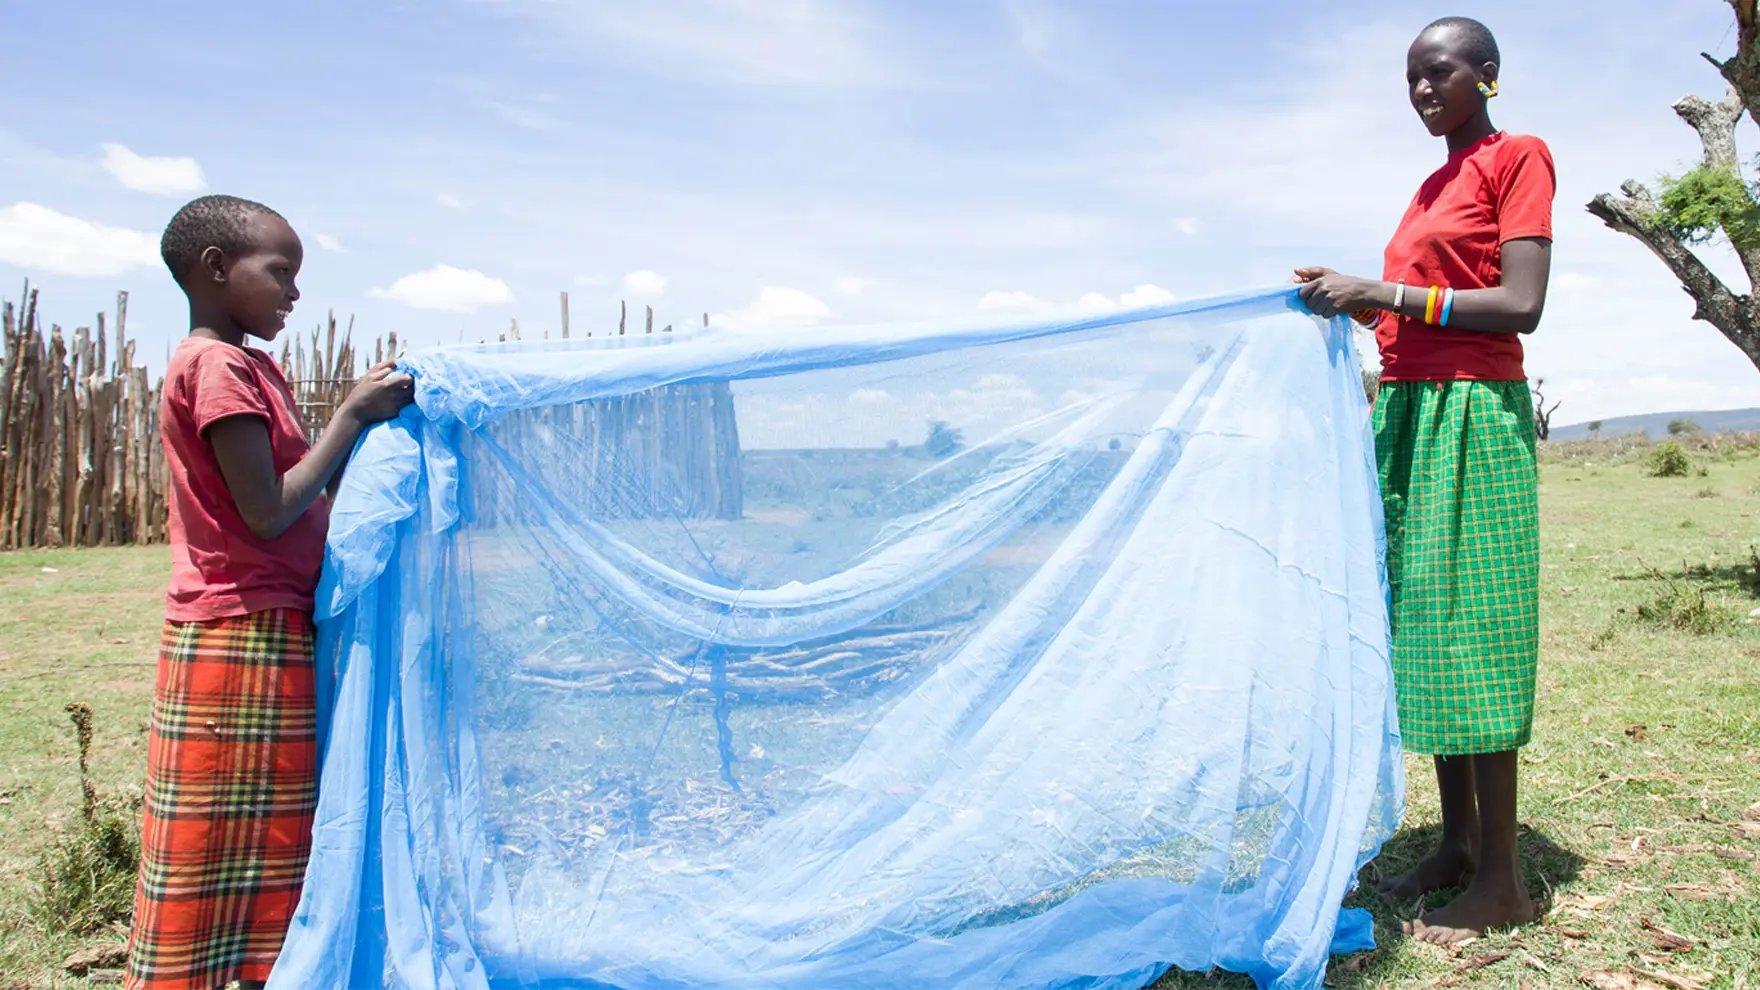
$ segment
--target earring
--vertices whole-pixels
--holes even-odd
[[[1477,84],[1477,89],[1485,98],[1489,99],[1498,96],[1498,84],[1495,80],[1488,84],[1482,81]]]

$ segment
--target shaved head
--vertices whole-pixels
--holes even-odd
[[[1488,62],[1501,65],[1500,53],[1494,37],[1490,31],[1483,23],[1471,18],[1456,16],[1438,18],[1425,27],[1419,37],[1435,32],[1446,33],[1450,40],[1447,46],[1475,67]]]

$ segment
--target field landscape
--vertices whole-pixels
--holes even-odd
[[[1379,950],[1334,960],[1328,984],[1340,987],[1458,986],[1736,988],[1760,985],[1760,791],[1751,768],[1760,760],[1760,600],[1755,554],[1760,528],[1760,437],[1700,435],[1668,447],[1631,438],[1553,444],[1542,449],[1543,629],[1540,706],[1534,743],[1523,752],[1523,840],[1532,892],[1551,906],[1541,923],[1448,949],[1412,943],[1397,928],[1417,905],[1387,903],[1364,887],[1352,900],[1375,913]],[[92,712],[88,773],[97,821],[132,821],[141,779],[166,557],[162,546],[13,551],[0,555],[0,835],[0,988],[81,986],[62,963],[80,950],[119,944],[126,913],[66,912],[55,884],[92,892],[116,888],[116,872],[83,820],[79,736],[67,706],[83,705]],[[1408,755],[1411,802],[1404,827],[1364,879],[1415,859],[1434,835],[1436,813],[1427,760]],[[1240,977],[1174,973],[1160,986],[1246,986]],[[70,878],[70,861],[91,873]]]
[[[119,986],[128,970],[180,988],[263,978],[317,985],[1041,988],[1152,983],[1162,990],[1302,989],[1760,990],[1760,69],[1760,0],[1486,5],[1464,18],[1417,0],[1311,6],[1026,0],[896,5],[863,0],[453,0],[379,5],[320,0],[300,5],[0,4],[10,68],[0,101],[0,819],[0,990]],[[1397,901],[1380,884],[1423,864],[1444,833],[1433,759],[1405,752],[1403,820],[1381,849],[1398,762],[1379,605],[1392,593],[1409,738],[1473,756],[1443,766],[1483,812],[1478,876],[1456,826],[1474,816],[1451,782],[1447,854],[1427,866],[1464,885]],[[279,634],[315,580],[336,667],[319,667],[316,726],[331,741],[315,826],[303,818],[312,790],[302,637]],[[1325,956],[1340,900],[1373,918],[1375,948]],[[1539,685],[1529,698],[1533,636],[1530,441],[1539,460]],[[159,660],[174,556],[182,589],[188,655]],[[306,912],[290,935],[283,904],[315,834]],[[1380,391],[1384,426],[1370,450],[1357,415]],[[151,720],[156,823],[141,850]],[[1512,825],[1534,920],[1507,863]]]

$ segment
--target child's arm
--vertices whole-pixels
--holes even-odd
[[[412,400],[412,380],[406,375],[393,373],[390,361],[372,368],[357,383],[306,455],[283,475],[275,471],[267,423],[256,415],[233,415],[215,421],[205,433],[243,521],[259,539],[274,539],[294,523],[313,503],[338,473],[365,426],[391,417]]]

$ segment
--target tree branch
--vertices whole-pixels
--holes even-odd
[[[1696,95],[1685,96],[1673,105],[1674,111],[1697,132],[1702,144],[1705,166],[1726,170],[1741,175],[1734,135],[1734,129],[1745,110],[1738,92],[1732,87],[1715,104]],[[1725,233],[1743,266],[1753,290],[1760,290],[1760,244],[1739,239],[1726,229]]]
[[[1739,94],[1732,86],[1720,100],[1714,103],[1695,95],[1686,96],[1673,105],[1673,110],[1697,132],[1701,140],[1706,164],[1713,167],[1737,168],[1738,161],[1734,137],[1734,127],[1745,109]]]
[[[1736,296],[1695,254],[1670,233],[1654,222],[1655,205],[1650,192],[1634,180],[1622,185],[1623,195],[1599,194],[1588,205],[1588,211],[1613,229],[1634,237],[1651,250],[1672,272],[1696,303],[1694,318],[1709,322],[1738,344],[1756,365],[1760,365],[1760,335],[1751,330],[1749,298]]]
[[[1743,103],[1751,111],[1760,107],[1760,43],[1760,23],[1756,16],[1756,0],[1728,0],[1737,20],[1738,45],[1736,55],[1729,59],[1721,61],[1706,53],[1702,53],[1734,88]],[[1750,113],[1751,118],[1760,123],[1760,118]]]
[[[1711,323],[1760,369],[1760,306],[1753,295],[1734,294],[1686,244],[1658,221],[1656,201],[1643,185],[1630,180],[1621,186],[1623,195],[1599,194],[1586,207],[1609,227],[1639,240],[1669,268],[1695,303],[1694,318]],[[1737,53],[1730,59],[1721,61],[1705,52],[1702,56],[1717,68],[1732,88],[1716,103],[1690,95],[1674,104],[1673,110],[1699,134],[1707,167],[1728,169],[1740,178],[1740,162],[1735,145],[1734,128],[1744,112],[1760,124],[1760,0],[1728,0],[1736,18],[1738,31]],[[1748,276],[1751,293],[1760,294],[1760,245],[1729,238]],[[1727,220],[1723,232],[1728,237]]]

